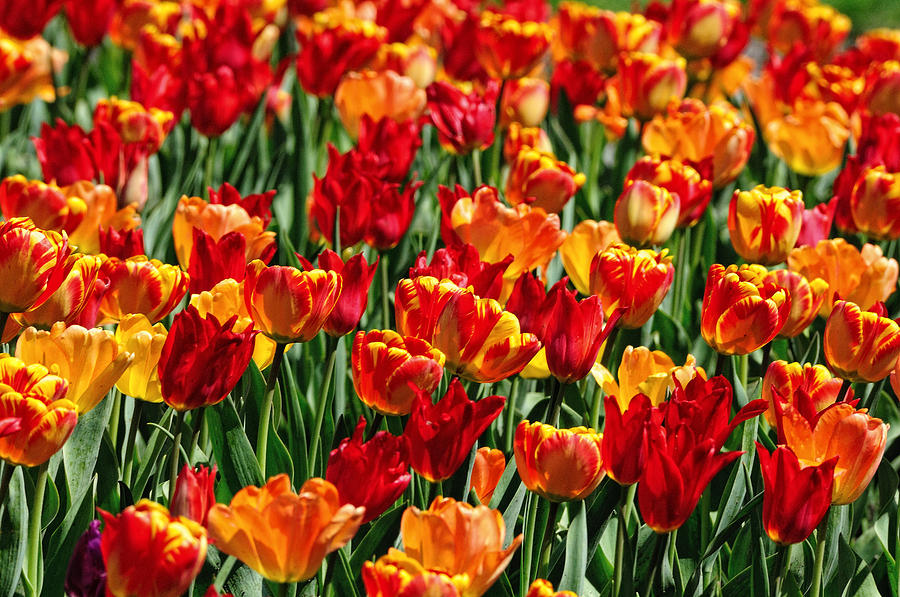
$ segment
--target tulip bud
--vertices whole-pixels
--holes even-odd
[[[552,426],[537,422],[522,421],[517,427],[514,443],[514,449],[517,469],[523,482],[528,489],[551,501],[583,500],[593,492],[605,475],[601,452],[601,435],[584,427],[569,429],[557,429]]]
[[[212,469],[202,465],[195,468],[185,464],[177,478],[171,506],[171,512],[173,516],[182,516],[196,522],[205,527],[209,510],[216,502],[214,489],[217,470],[217,466],[213,465]]]
[[[513,205],[528,203],[537,208],[541,208],[550,213],[559,213],[586,181],[585,174],[577,173],[565,162],[557,160],[553,155],[543,153],[527,146],[521,150],[512,163],[506,186],[506,197],[508,202]]]
[[[727,223],[732,243],[737,253],[748,262],[772,265],[783,262],[795,245],[800,232],[804,207],[801,191],[791,191],[778,187],[767,188],[761,184],[749,191],[735,190],[730,203]]]
[[[620,70],[623,104],[628,112],[641,120],[650,120],[654,115],[663,113],[672,100],[679,100],[684,96],[687,83],[684,58],[668,59],[656,54],[634,52],[624,56],[620,61]]]
[[[614,214],[614,223],[621,238],[627,243],[638,246],[653,245],[661,245],[669,239],[678,222],[680,210],[680,198],[672,194],[666,189],[642,180],[637,180],[626,187],[616,202]]]
[[[528,75],[543,57],[549,47],[552,31],[548,24],[531,21],[521,21],[490,10],[484,10],[476,34],[475,56],[480,64],[491,77],[499,79],[517,79]]]
[[[504,87],[500,102],[500,119],[501,127],[508,128],[512,122],[516,122],[525,127],[539,127],[546,116],[549,107],[550,95],[550,85],[545,81],[537,78],[523,77],[524,78],[510,80]]]
[[[65,594],[69,597],[102,597],[106,594],[107,574],[101,550],[100,520],[92,520],[88,528],[77,541],[67,569],[64,585]]]
[[[855,382],[877,382],[887,377],[900,356],[900,323],[886,317],[883,303],[877,303],[867,311],[863,311],[859,306],[851,302],[839,300],[835,303],[826,323],[823,339],[823,345],[826,361],[832,372],[843,379]]]
[[[490,503],[496,488],[506,468],[506,460],[503,451],[486,447],[477,449],[471,476],[471,490],[474,490],[480,503],[486,505]]]
[[[863,170],[853,189],[850,202],[851,211],[854,223],[860,231],[876,239],[889,240],[900,238],[900,174],[887,172],[883,165]]]

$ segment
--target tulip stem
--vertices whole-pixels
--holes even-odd
[[[725,355],[720,353],[716,353],[716,359],[714,377],[723,376],[725,371],[726,359]]]
[[[790,562],[790,553],[792,545],[779,545],[777,548],[775,565],[777,570],[774,584],[772,586],[771,597],[779,597],[782,593],[782,588],[784,580],[787,576]],[[815,597],[818,593],[812,592],[810,597]],[[815,579],[814,582],[814,592],[815,590]]]
[[[650,597],[655,579],[662,562],[663,558],[667,557],[667,551],[668,544],[671,538],[671,533],[666,533],[663,535],[656,534],[654,547],[650,562],[650,569],[645,584],[643,592],[641,594],[645,597]]]
[[[318,398],[315,426],[311,438],[311,443],[307,470],[312,474],[315,469],[318,453],[318,447],[321,440],[321,432],[324,419],[325,413],[330,407],[329,392],[335,366],[336,352],[338,338],[327,336],[327,345],[328,359],[323,379],[321,385],[321,391]]]
[[[831,523],[832,513],[833,508],[829,508],[829,510],[818,525],[816,540],[817,540],[812,582],[810,594],[809,592],[810,597],[819,597],[821,590],[825,551],[829,527]]]
[[[636,483],[629,486],[626,491],[622,492],[618,510],[618,518],[616,544],[614,575],[614,588],[613,593],[614,597],[621,596],[624,567],[624,553],[625,543],[627,536],[627,522],[630,515],[631,507],[636,489]]]
[[[540,498],[532,492],[529,497],[527,518],[525,524],[524,530],[525,536],[521,552],[521,563],[519,573],[519,582],[520,588],[519,595],[524,595],[528,589],[531,580],[532,554],[534,541],[535,527],[537,523],[537,513]]]
[[[131,475],[133,468],[133,461],[134,445],[136,441],[137,430],[139,426],[142,412],[142,405],[143,401],[139,399],[135,399],[135,403],[127,437],[123,459],[123,471],[122,478],[125,485],[130,487],[131,479]]]
[[[545,528],[540,551],[541,557],[539,565],[537,578],[545,578],[549,568],[553,539],[558,516],[560,503],[553,500],[550,504],[550,509]]]
[[[196,415],[192,419],[192,423],[193,427],[190,446],[188,453],[189,457],[193,457],[194,452],[198,447],[205,416],[205,407],[201,407],[195,411]]]
[[[261,473],[264,479],[266,478],[266,458],[268,438],[268,431],[271,415],[276,384],[278,375],[284,355],[286,344],[277,342],[272,362],[269,369],[263,401],[262,407],[260,413],[256,447],[257,457]]]
[[[506,419],[504,428],[505,434],[505,440],[504,444],[506,453],[512,452],[513,448],[516,424],[515,425],[516,411],[516,406],[518,389],[521,379],[519,375],[515,375],[512,380],[506,407]]]
[[[204,175],[204,186],[203,191],[207,193],[212,184],[216,156],[217,152],[219,137],[209,137],[207,144],[207,148],[206,161]]]
[[[843,402],[846,398],[852,384],[852,380],[844,379],[841,386],[837,397],[836,402]]]
[[[40,595],[42,582],[38,576],[40,572],[41,536],[41,523],[44,497],[47,483],[49,460],[40,465],[35,483],[34,498],[32,508],[29,519],[28,540],[26,556],[28,579],[34,590],[34,595]]]
[[[475,186],[481,186],[483,183],[481,163],[481,151],[477,149],[472,151],[473,172],[475,180]]]
[[[186,411],[179,411],[175,419],[173,435],[173,444],[169,464],[169,505],[171,506],[173,500],[178,471],[179,458],[182,435],[182,430],[186,414]]]
[[[237,558],[229,555],[217,572],[214,578],[214,586],[217,592],[221,593],[233,568],[237,561]]]
[[[379,264],[380,268],[381,292],[382,320],[382,329],[386,330],[391,328],[389,289],[389,263],[387,253],[382,253]]]
[[[608,369],[609,367],[610,360],[614,351],[616,342],[618,338],[620,329],[619,325],[615,325],[610,332],[603,344],[603,354],[600,360],[603,367]]]
[[[278,597],[287,597],[289,593],[290,583],[284,582],[286,583],[280,583],[278,589]]]
[[[117,439],[118,437],[118,430],[121,412],[121,392],[117,389],[113,388],[113,404],[110,417],[108,429],[110,439],[113,445],[118,445]]]
[[[548,412],[548,423],[554,427],[558,427],[559,425],[560,412],[564,396],[566,384],[563,382],[555,379],[556,386],[554,396],[552,397]]]

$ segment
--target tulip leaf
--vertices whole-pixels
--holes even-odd
[[[159,426],[155,427],[145,447],[144,452],[145,456],[140,461],[140,466],[137,471],[137,475],[136,480],[131,488],[133,495],[138,496],[143,496],[145,489],[150,477],[157,471],[157,466],[161,452],[167,441],[167,433],[161,430],[168,427],[170,418],[173,416],[174,410],[170,409],[166,409],[159,422]],[[209,434],[214,438],[215,432]],[[147,413],[146,407],[143,413]],[[211,426],[211,431],[215,429]]]
[[[0,523],[0,597],[13,597],[16,593],[24,561],[27,544],[28,509],[23,471],[22,467],[16,467],[11,480],[8,494]],[[5,462],[4,467],[13,466]]]
[[[248,125],[242,132],[242,138],[239,149],[231,161],[226,168],[231,174],[224,180],[233,180],[235,185],[242,190],[246,177],[246,167],[248,159],[251,154],[255,154],[256,142],[259,135],[265,112],[266,98],[265,93],[259,102]]]
[[[401,502],[381,515],[372,522],[368,531],[356,545],[349,559],[350,568],[355,574],[354,579],[358,577],[361,573],[363,563],[374,555],[379,556],[387,553],[388,548],[394,544],[394,540],[398,533],[400,519],[406,507],[406,502]]]
[[[853,576],[853,571],[857,569],[857,556],[846,540],[843,536],[837,536],[836,554],[830,576],[826,567],[824,582],[826,587],[826,594],[831,595],[840,595],[846,588],[850,582]]]
[[[849,570],[842,569],[846,565],[846,558],[842,558],[841,550],[846,542],[845,538],[848,534],[850,518],[850,505],[837,506],[833,504],[826,515],[828,516],[826,549],[823,576],[825,584],[835,575],[841,576],[844,572],[847,576],[842,586],[846,586],[852,572],[855,568],[855,557]]]
[[[45,569],[44,585],[49,587],[62,586],[68,563],[78,539],[94,517],[93,503],[89,491],[84,491],[75,502],[69,504],[64,518],[60,525],[54,530],[47,544],[48,550]]]
[[[335,566],[335,570],[333,579],[335,588],[335,594],[350,597],[358,597],[358,592],[354,580],[354,574],[347,555],[344,549],[340,549],[328,557],[327,561],[329,565]]]
[[[566,539],[566,554],[562,577],[557,591],[569,590],[582,595],[588,560],[588,544],[586,507],[583,500],[574,501],[567,505],[570,515],[570,522]]]
[[[62,448],[62,459],[65,469],[66,480],[68,488],[67,493],[71,500],[75,500],[84,493],[93,482],[93,478],[101,441],[108,422],[113,405],[113,400],[108,396],[89,412],[80,417],[74,431]]]
[[[900,478],[890,463],[886,460],[882,459],[876,473],[875,479],[878,490],[878,508],[876,518],[882,515],[894,502],[894,497],[900,484]]]
[[[750,454],[748,453],[741,456],[739,466],[733,466],[718,506],[716,524],[714,533],[716,534],[726,525],[733,520],[735,516],[742,506],[747,489],[747,485],[745,479],[749,476],[745,473],[747,465],[745,460],[750,458]],[[706,546],[701,546],[702,550]]]
[[[249,485],[261,486],[263,480],[254,451],[241,424],[232,399],[230,397],[216,405],[206,409],[210,428],[210,436],[213,446],[213,452],[227,486],[232,494]]]
[[[503,518],[506,529],[506,536],[504,548],[506,548],[515,536],[514,531],[520,513],[527,494],[527,489],[523,483],[519,482],[518,487],[512,499],[507,507],[503,512]]]

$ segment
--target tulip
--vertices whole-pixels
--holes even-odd
[[[223,400],[237,384],[247,367],[252,356],[256,331],[248,328],[237,333],[233,329],[238,317],[234,316],[222,324],[213,316],[201,317],[197,309],[189,305],[185,310],[176,315],[165,341],[158,363],[158,370],[163,398],[167,405],[181,412],[215,404]]]
[[[362,524],[374,520],[389,508],[401,495],[410,483],[408,445],[405,436],[396,437],[385,431],[378,431],[367,441],[362,441],[367,422],[361,417],[352,437],[343,439],[337,448],[331,451],[326,468],[326,480],[336,487],[342,506],[348,504],[366,509]]]
[[[739,255],[749,262],[772,265],[783,262],[796,243],[800,230],[804,205],[801,192],[759,185],[750,191],[735,191],[730,203],[727,223],[732,244]]]
[[[386,37],[386,30],[373,22],[357,18],[337,16],[337,13],[325,11],[317,14],[308,27],[297,28],[297,40],[300,45],[300,51],[297,56],[297,77],[302,87],[307,93],[320,97],[328,97],[334,94],[343,75],[366,65],[377,53],[379,47]]]
[[[789,545],[805,541],[826,515],[830,506],[837,456],[817,465],[802,466],[796,454],[788,446],[778,446],[772,455],[757,441],[757,447],[764,484],[763,513],[763,525],[769,538],[781,545]]]
[[[753,126],[744,122],[738,110],[725,102],[717,102],[708,106],[696,99],[688,98],[677,104],[671,104],[666,115],[658,115],[644,127],[642,138],[643,149],[650,155],[661,155],[697,166],[705,162],[711,162],[713,188],[721,188],[733,181],[744,168],[749,158],[755,135]]]
[[[74,429],[78,416],[75,404],[67,398],[68,383],[60,377],[51,374],[47,368],[39,364],[26,364],[19,359],[8,355],[0,355],[0,421],[8,419],[20,419],[18,430],[0,437],[0,457],[10,464],[20,464],[26,466],[36,466],[44,463],[63,446]]]
[[[121,349],[113,333],[102,329],[86,329],[77,325],[67,326],[62,322],[58,322],[48,331],[38,331],[33,326],[26,329],[16,344],[16,357],[27,363],[39,363],[67,381],[69,385],[67,399],[75,403],[79,416],[89,412],[103,399],[132,361],[133,355]]]
[[[543,153],[553,153],[553,148],[548,135],[543,129],[536,127],[523,127],[519,123],[513,122],[509,126],[506,132],[506,136],[503,147],[503,157],[506,162],[512,162],[518,154],[523,148],[530,147],[535,149]]]
[[[326,555],[340,548],[352,538],[362,521],[365,509],[346,504],[341,507],[337,490],[331,483],[319,478],[308,479],[297,493],[291,492],[289,476],[282,474],[271,478],[264,487],[249,486],[242,489],[233,497],[229,506],[218,504],[213,506],[208,515],[208,530],[211,539],[222,552],[232,555],[269,580],[281,583],[304,581],[315,576]]]
[[[791,299],[786,290],[775,285],[768,278],[768,273],[763,266],[755,265],[731,266],[727,268],[716,263],[709,269],[702,307],[701,324],[701,333],[705,341],[716,351],[723,354],[748,354],[769,343],[784,326],[791,309]]]
[[[553,586],[549,581],[542,579],[536,579],[530,586],[528,592],[525,597],[578,597],[574,592],[568,591],[564,591],[554,592]]]
[[[562,2],[559,7],[559,33],[558,40],[567,53],[575,58],[587,60],[597,68],[603,70],[614,70],[620,52],[638,51],[652,53],[659,52],[662,29],[661,23],[648,19],[641,13],[614,12],[579,2]]]
[[[607,395],[615,398],[620,410],[624,411],[637,395],[642,394],[648,397],[653,406],[658,406],[666,399],[667,391],[674,391],[676,381],[685,387],[695,377],[706,379],[706,374],[702,367],[697,367],[695,358],[689,354],[683,366],[676,366],[670,357],[661,351],[651,351],[647,348],[627,346],[623,352],[617,373],[618,383],[607,369],[599,364],[591,371],[595,379]]]
[[[68,272],[60,287],[42,304],[36,308],[16,316],[24,324],[47,328],[60,321],[70,324],[76,322],[88,305],[99,306],[99,301],[106,289],[106,283],[98,278],[103,262],[102,257],[76,254],[69,255],[66,265]]]
[[[192,228],[193,242],[187,270],[189,278],[189,294],[195,294],[210,290],[219,282],[226,279],[243,280],[246,268],[245,250],[246,240],[239,232],[228,232],[217,241],[211,236],[199,228]]]
[[[838,457],[834,472],[834,483],[831,500],[831,504],[848,504],[853,502],[863,493],[873,477],[881,461],[885,450],[888,426],[879,419],[869,416],[866,409],[857,410],[851,403],[838,402],[817,413],[811,405],[795,407],[775,402],[779,440],[791,448],[802,462],[820,464]],[[800,393],[799,400],[809,400]]]
[[[826,361],[830,370],[837,376],[852,382],[877,382],[887,377],[900,355],[900,324],[886,316],[886,312],[882,303],[877,303],[867,311],[863,311],[858,305],[848,301],[836,301],[826,323],[823,339],[823,345]]]
[[[162,323],[152,324],[144,314],[134,314],[124,317],[117,325],[115,334],[117,343],[128,353],[135,355],[132,361],[116,383],[116,388],[124,394],[153,403],[158,403],[163,401],[158,373],[158,364],[168,332]]]
[[[866,73],[863,100],[867,108],[873,115],[880,116],[890,113],[898,114],[898,102],[896,96],[897,90],[900,85],[900,68],[897,64],[897,59],[874,64]]]
[[[783,3],[775,7],[768,21],[766,33],[774,47],[780,52],[785,53],[796,44],[810,48],[816,58],[823,61],[830,57],[839,47],[851,30],[850,18],[825,4]]]
[[[116,517],[100,509],[105,525],[101,538],[101,548],[107,572],[107,594],[117,597],[177,597],[183,594],[200,571],[206,558],[207,536],[202,526],[184,517],[173,518],[165,507],[148,500],[141,500],[134,506],[130,506]]]
[[[553,155],[544,153],[532,148],[526,147],[521,150],[512,163],[506,186],[506,197],[508,202],[513,205],[524,203],[543,209],[550,213],[559,213],[565,205],[586,182],[585,174],[575,172],[567,163],[556,159]]]
[[[509,81],[503,89],[503,94],[500,100],[500,109],[501,125],[504,129],[509,127],[512,122],[516,122],[526,127],[539,127],[546,116],[549,107],[550,97],[550,86],[545,80],[526,77]]]
[[[335,102],[341,121],[352,139],[358,137],[360,121],[365,113],[375,122],[387,116],[400,123],[417,118],[422,114],[426,106],[426,96],[425,91],[417,87],[414,80],[389,70],[378,72],[367,70],[360,72],[351,72],[344,76],[335,92]]]
[[[88,180],[81,180],[61,189],[69,197],[79,197],[85,201],[87,209],[80,224],[69,236],[69,242],[77,247],[83,253],[104,253],[110,257],[117,257],[122,260],[135,256],[144,254],[142,232],[138,227],[141,222],[136,210],[136,204],[130,204],[120,209],[118,205],[118,199],[113,189],[103,184],[94,184]],[[141,239],[137,249],[133,244],[127,248],[107,251],[110,247],[110,240],[104,239],[101,246],[102,230],[114,229],[125,236],[139,235]]]
[[[517,79],[527,75],[537,66],[550,46],[551,30],[547,24],[530,21],[521,22],[514,18],[488,10],[482,12],[476,35],[475,56],[480,64],[491,77],[501,79]]]
[[[798,408],[799,393],[803,392],[804,398],[808,398],[815,411],[819,412],[837,400],[840,394],[842,383],[841,378],[833,378],[825,365],[792,363],[779,360],[770,364],[762,381],[762,398],[766,400],[769,406],[765,413],[765,417],[770,426],[775,427],[777,423],[774,402],[777,401],[781,404],[791,404]],[[848,393],[844,400],[849,401],[853,399],[852,390],[848,389]]]
[[[256,260],[248,265],[246,278],[244,282],[244,298],[247,309],[256,325],[265,334],[279,343],[306,342],[316,336],[335,307],[342,291],[342,279],[337,273],[320,270],[302,271],[295,268],[280,266],[267,267],[262,261]]]
[[[336,272],[342,278],[342,288],[340,296],[333,310],[324,324],[323,328],[327,334],[336,337],[341,337],[350,333],[356,328],[367,306],[369,289],[378,264],[378,259],[370,266],[362,253],[356,254],[345,263],[336,252],[326,249],[318,255],[318,263],[323,270]],[[302,257],[300,262],[306,270],[313,270],[312,264]]]
[[[641,250],[622,244],[613,244],[595,256],[591,264],[589,293],[600,297],[605,315],[610,318],[615,310],[623,310],[619,324],[624,329],[636,329],[644,325],[657,309],[666,295],[674,279],[674,266],[665,249],[658,253],[649,249]]]
[[[884,166],[878,166],[863,171],[854,187],[850,202],[851,211],[854,223],[860,231],[876,239],[885,239],[890,240],[900,238],[900,175],[887,172]]]
[[[111,259],[104,262],[101,271],[110,281],[109,288],[101,300],[99,310],[107,320],[119,321],[127,315],[139,313],[146,315],[151,322],[159,321],[171,312],[187,292],[188,277],[181,268],[142,256],[138,256],[123,261]]]
[[[64,59],[66,54],[54,49],[43,37],[33,37],[29,39],[18,39],[4,34],[0,40],[0,66],[3,70],[4,76],[2,88],[0,88],[0,104],[6,110],[18,104],[27,104],[38,98],[48,102],[55,102],[56,94],[53,79],[54,70],[61,67],[60,59]]]
[[[79,537],[68,565],[64,585],[65,594],[70,597],[103,597],[106,593],[107,576],[101,550],[100,520],[92,520],[87,530]]]
[[[0,312],[9,313],[23,312],[39,306],[53,294],[64,280],[68,272],[66,266],[70,249],[65,238],[53,231],[41,231],[27,218],[13,218],[0,225],[0,265],[7,280],[15,280],[14,284],[6,284],[0,292]]]
[[[615,203],[614,220],[616,228],[620,236],[625,242],[639,246],[648,245],[661,245],[670,237],[678,221],[680,208],[680,198],[664,188],[642,180],[637,180],[625,188]]]
[[[426,45],[419,40],[412,40],[408,43],[395,42],[381,45],[375,58],[373,66],[374,70],[392,70],[413,80],[419,88],[426,89],[433,83],[437,74],[437,53],[434,48]]]
[[[583,220],[577,224],[573,230],[566,238],[559,250],[560,257],[566,272],[575,287],[581,294],[588,295],[592,294],[589,284],[590,273],[593,260],[596,255],[613,244],[622,242],[613,223],[603,221]]]
[[[217,190],[208,186],[209,204],[226,206],[237,205],[244,209],[251,218],[259,217],[262,222],[264,228],[268,226],[272,219],[271,204],[276,194],[275,190],[241,196],[235,187],[226,182]]]
[[[432,404],[430,396],[421,391],[417,393],[409,419],[404,430],[404,435],[409,441],[411,466],[419,474],[432,482],[441,481],[450,477],[463,463],[470,453],[472,446],[503,409],[506,399],[500,396],[490,396],[475,402],[469,399],[459,380],[453,378],[446,393],[436,404]]]
[[[20,174],[3,179],[0,183],[0,210],[7,220],[17,217],[29,217],[38,228],[71,234],[81,222],[87,207],[83,199],[76,197],[67,197],[57,185],[45,183],[41,181],[30,181]]]
[[[655,115],[664,112],[670,103],[682,99],[686,90],[687,76],[685,71],[686,63],[683,58],[668,59],[657,54],[638,52],[633,52],[623,56],[619,64],[619,74],[622,93],[622,101],[628,113],[643,121],[650,120]]]
[[[41,34],[46,25],[60,9],[63,4],[63,0],[39,0],[35,2],[25,2],[21,0],[11,0],[0,7],[0,29],[13,36],[22,39],[28,39]]]
[[[139,102],[112,97],[107,99],[102,99],[98,102],[93,115],[95,127],[101,122],[107,123],[120,135],[123,142],[127,144],[133,144],[143,147],[147,153],[154,153],[158,151],[165,139],[168,131],[174,126],[174,117],[172,113],[155,107],[146,107]]]
[[[490,503],[496,488],[506,468],[506,460],[503,451],[486,447],[477,449],[472,470],[470,490],[475,491],[480,503],[486,505]]]
[[[839,199],[835,197],[827,203],[820,203],[813,208],[804,210],[802,217],[802,223],[799,236],[795,247],[814,246],[820,241],[829,237]]]
[[[629,186],[634,181],[643,180],[666,189],[671,193],[678,196],[680,205],[677,227],[686,227],[695,225],[703,216],[712,196],[712,182],[706,179],[693,167],[685,163],[673,160],[665,160],[648,156],[638,160],[626,175],[625,186]]]
[[[829,289],[828,283],[820,278],[809,281],[801,274],[785,269],[780,269],[771,271],[769,276],[774,284],[786,290],[791,297],[791,310],[783,327],[777,337],[791,338],[795,337],[801,333],[810,325],[820,311]]]
[[[87,11],[75,0],[65,0],[64,4],[66,17],[73,36],[78,43],[82,45],[92,47],[100,45],[120,4],[120,0],[99,0],[92,5],[92,10]]]
[[[360,131],[356,146],[359,152],[376,163],[379,176],[388,182],[401,183],[406,179],[418,151],[422,144],[421,131],[421,123],[413,119],[402,122],[397,122],[387,117],[374,121],[367,115],[363,115],[360,124]]]
[[[206,527],[209,509],[216,503],[214,489],[217,470],[216,464],[210,469],[205,466],[191,468],[189,464],[185,464],[177,478],[171,505],[171,516],[184,517]]]
[[[426,259],[427,252],[423,250],[417,257],[413,267],[409,271],[409,277],[412,279],[424,276],[430,276],[440,280],[447,279],[462,288],[472,287],[475,294],[482,298],[491,298],[499,300],[503,286],[503,274],[514,259],[513,255],[509,255],[504,259],[496,263],[489,263],[481,260],[478,250],[471,244],[463,244],[437,249],[432,256],[430,265]]]
[[[503,572],[523,539],[522,534],[514,538],[508,547],[504,548],[506,528],[500,512],[484,506],[474,506],[448,498],[436,498],[428,509],[423,511],[413,506],[406,509],[401,520],[401,537],[406,558],[418,562],[424,569],[444,572],[452,578],[464,584],[459,593],[461,597],[478,597],[484,594]],[[399,559],[404,555],[391,548],[388,555]]]
[[[454,374],[481,383],[490,383],[504,379],[519,372],[539,350],[540,342],[536,334],[520,332],[518,320],[512,313],[503,310],[496,300],[476,297],[471,291],[459,288],[451,282],[428,277],[422,277],[415,280],[401,280],[395,293],[396,318],[398,331],[403,335],[423,339],[445,355],[447,368]]]
[[[477,149],[485,149],[493,144],[496,118],[496,102],[499,91],[496,84],[489,84],[483,93],[471,92],[467,93],[448,82],[438,81],[428,87],[427,92],[430,121],[437,130],[440,143],[444,149],[456,154],[467,154]]]
[[[442,378],[445,359],[443,353],[431,347],[426,341],[410,336],[402,336],[391,330],[374,330],[369,332],[358,332],[354,339],[351,355],[353,384],[358,396],[366,405],[382,414],[403,416],[410,413],[417,390],[429,394],[434,391]]]
[[[739,5],[714,0],[710,1],[685,0],[673,3],[669,17],[670,39],[678,52],[684,56],[694,59],[712,57],[724,47],[729,40],[741,15]]]
[[[630,401],[625,409],[620,411],[620,405],[615,396],[604,396],[605,418],[603,441],[601,447],[601,456],[606,473],[612,479],[621,485],[631,485],[638,482],[643,474],[646,463],[648,435],[653,406],[647,396],[639,393]]]
[[[451,576],[439,570],[427,570],[417,561],[397,550],[391,548],[388,554],[380,557],[375,562],[367,561],[363,564],[362,577],[367,597],[384,597],[428,595],[438,597],[458,597],[468,583],[468,577],[464,575]]]
[[[514,442],[514,451],[517,469],[522,482],[530,490],[551,501],[557,502],[584,499],[596,489],[605,473],[601,452],[602,436],[591,429],[580,427],[569,429],[557,429],[553,426],[537,422],[522,421],[517,427]]]

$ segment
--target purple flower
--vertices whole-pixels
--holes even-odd
[[[102,555],[100,542],[101,536],[99,520],[93,520],[77,542],[67,570],[64,587],[68,597],[103,597],[106,591],[107,575]]]

